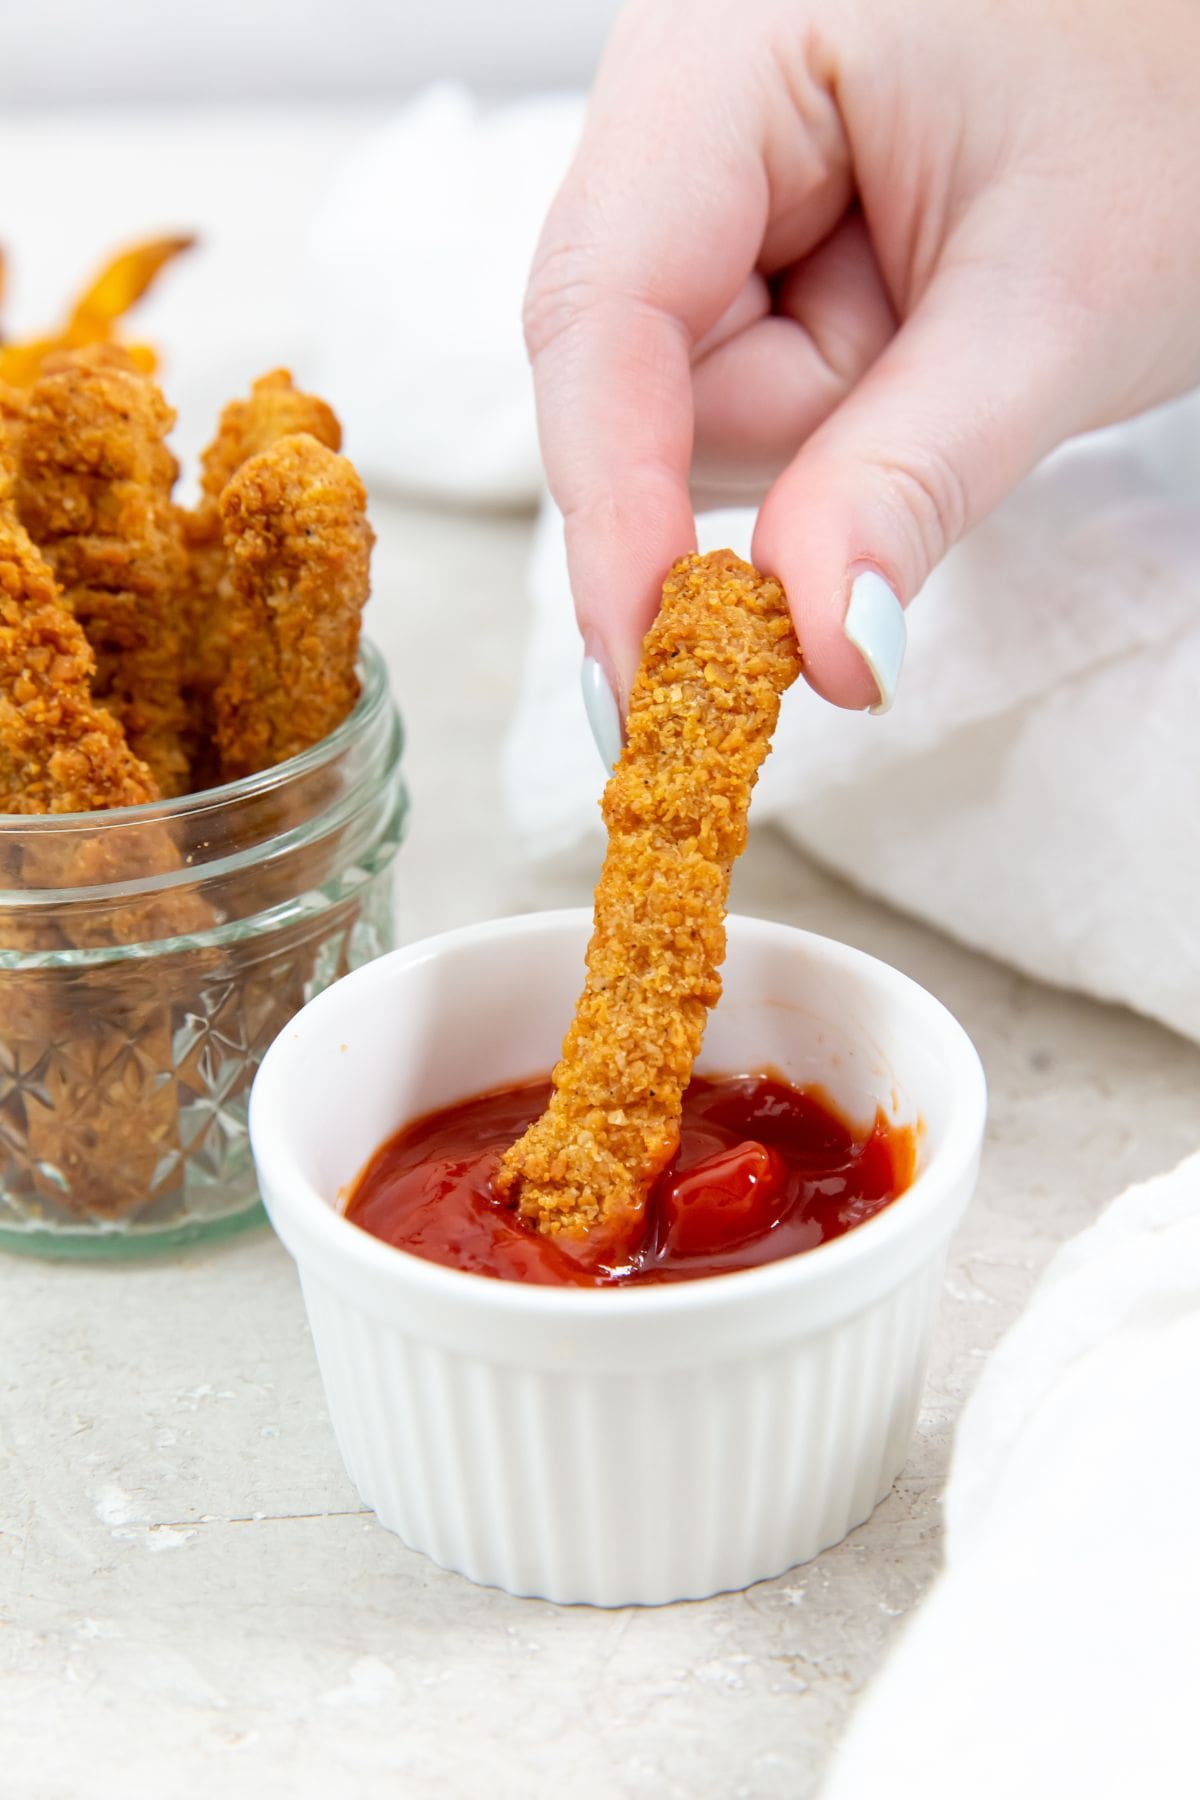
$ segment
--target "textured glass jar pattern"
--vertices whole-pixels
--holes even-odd
[[[340,975],[392,947],[394,858],[404,832],[408,800],[400,768],[402,733],[379,653],[364,645],[360,702],[342,726],[310,751],[258,776],[168,803],[82,815],[0,818],[0,1245],[59,1254],[117,1254],[228,1232],[261,1216],[245,1124],[250,1085],[265,1048],[301,1006]]]

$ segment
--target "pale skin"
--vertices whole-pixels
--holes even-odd
[[[622,711],[667,568],[695,544],[693,506],[712,496],[762,500],[753,541],[754,562],[785,585],[813,687],[841,707],[862,708],[877,698],[874,682],[841,628],[853,576],[877,570],[906,605],[947,550],[1066,437],[1135,415],[1200,383],[1200,0],[636,0],[621,17],[596,82],[582,144],[545,224],[530,282],[525,317],[548,481],[564,516],[576,609],[587,649],[608,673]]]

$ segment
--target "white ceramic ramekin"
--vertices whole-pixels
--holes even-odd
[[[742,1587],[810,1558],[864,1520],[889,1488],[907,1453],[936,1315],[946,1246],[973,1189],[985,1115],[985,1084],[976,1051],[952,1015],[910,979],[860,952],[783,925],[731,917],[724,996],[710,1023],[699,1068],[724,1074],[773,1068],[794,1082],[820,1082],[853,1118],[920,1122],[918,1175],[906,1194],[874,1219],[815,1251],[734,1275],[628,1290],[561,1290],[497,1281],[433,1265],[374,1239],[341,1216],[345,1193],[375,1149],[409,1119],[477,1092],[540,1075],[553,1065],[579,987],[591,915],[583,911],[525,916],[474,926],[414,944],[353,973],[308,1005],[267,1052],[253,1092],[249,1124],[264,1200],[275,1228],[297,1263],[335,1432],[351,1478],[384,1524],[442,1565],[515,1594],[605,1605],[667,1602]]]

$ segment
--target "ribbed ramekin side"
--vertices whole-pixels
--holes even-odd
[[[799,1317],[795,1334],[770,1350],[732,1363],[615,1374],[566,1368],[538,1370],[466,1356],[408,1339],[401,1327],[363,1313],[308,1275],[303,1288],[336,1436],[353,1482],[384,1523],[412,1547],[482,1583],[563,1602],[654,1604],[742,1587],[807,1560],[863,1521],[890,1486],[908,1451],[940,1289],[940,1256],[890,1294],[832,1331],[806,1337]]]

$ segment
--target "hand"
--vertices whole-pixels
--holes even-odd
[[[947,549],[1064,438],[1147,409],[1200,381],[1200,10],[1196,0],[642,0],[623,14],[596,83],[582,145],[547,220],[528,289],[526,322],[549,485],[565,516],[572,584],[585,645],[613,682],[622,711],[668,565],[695,545],[691,490],[766,494],[754,536],[754,561],[786,586],[812,685],[833,702],[860,709],[881,693],[842,627],[857,574],[890,607],[878,577],[906,604]]]

